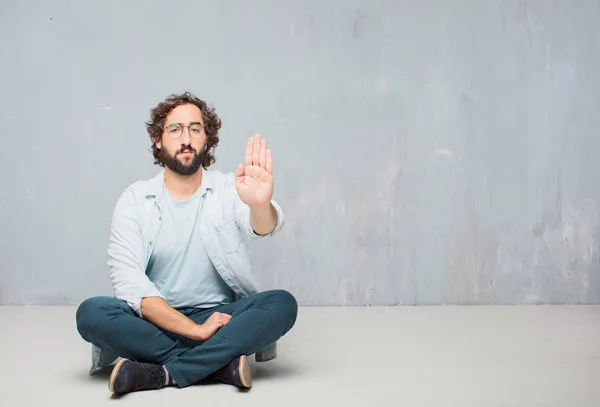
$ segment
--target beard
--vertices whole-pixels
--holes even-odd
[[[159,160],[168,168],[179,175],[186,176],[193,175],[200,169],[205,157],[205,149],[200,154],[189,145],[183,147],[172,155],[170,155],[164,148],[159,151]],[[192,152],[192,158],[186,163],[178,159],[178,155],[186,151]]]

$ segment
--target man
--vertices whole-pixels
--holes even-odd
[[[213,153],[219,141],[218,132],[222,124],[214,110],[203,101],[188,93],[170,96],[151,111],[151,120],[145,125],[151,138],[155,163],[165,168],[155,178],[131,184],[119,198],[114,211],[110,231],[107,261],[115,297],[93,297],[83,302],[76,312],[77,329],[84,339],[94,345],[94,365],[91,372],[122,357],[114,367],[109,380],[109,390],[120,394],[140,390],[158,389],[171,385],[186,387],[204,379],[214,380],[250,389],[252,382],[247,356],[254,354],[258,362],[275,358],[275,342],[293,327],[297,314],[297,302],[291,294],[282,290],[258,292],[242,238],[265,238],[278,232],[284,224],[283,211],[273,199],[273,158],[265,140],[258,135],[248,139],[244,161],[232,175],[207,169],[215,160]]]

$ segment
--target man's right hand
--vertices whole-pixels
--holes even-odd
[[[191,333],[190,338],[197,340],[206,341],[216,333],[218,329],[222,328],[225,325],[232,319],[231,315],[215,312],[202,324],[198,324],[195,330]]]
[[[141,303],[141,309],[145,319],[162,329],[187,337],[191,339],[205,341],[214,335],[216,331],[225,325],[231,320],[231,316],[223,313],[215,312],[202,324],[198,324],[183,314],[171,307],[163,298],[157,297],[145,297]]]

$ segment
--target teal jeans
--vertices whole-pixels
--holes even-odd
[[[216,332],[212,337],[205,341],[197,341],[161,329],[136,315],[126,302],[112,297],[93,297],[86,300],[79,306],[76,316],[77,329],[84,340],[121,357],[136,361],[164,365],[179,387],[186,387],[198,382],[239,356],[252,354],[275,342],[289,331],[296,322],[298,308],[297,303],[292,294],[283,290],[272,290],[259,293],[232,303],[208,309],[187,308],[178,310],[198,324],[205,322],[212,313],[217,312],[232,315],[230,322]]]

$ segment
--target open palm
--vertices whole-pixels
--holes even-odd
[[[235,173],[235,177],[236,189],[241,200],[250,207],[255,206],[261,206],[269,204],[273,195],[273,186],[274,188],[273,174],[272,153],[267,147],[267,141],[257,134],[249,139],[246,149],[244,165],[239,165]]]

